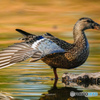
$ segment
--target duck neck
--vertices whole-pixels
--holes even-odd
[[[73,32],[74,40],[74,44],[79,47],[83,46],[81,47],[87,47],[88,49],[89,46],[88,41],[84,32],[84,30],[82,30],[79,28],[75,26],[74,27]]]

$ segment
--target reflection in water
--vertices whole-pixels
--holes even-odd
[[[56,79],[53,86],[49,91],[48,89],[48,94],[43,94],[43,98],[42,96],[39,100],[89,100],[87,97],[83,96],[77,96],[71,97],[70,94],[71,91],[78,92],[84,92],[80,90],[77,90],[77,88],[69,87],[64,87],[58,88],[56,87],[58,79],[57,81]]]
[[[55,87],[51,88],[48,92],[48,94],[42,94],[45,95],[38,100],[89,100],[87,97],[83,96],[77,96],[71,97],[70,94],[71,91],[78,92],[82,92],[82,91],[75,89],[77,88],[68,87],[56,88],[58,87]]]

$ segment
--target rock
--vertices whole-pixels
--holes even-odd
[[[82,86],[83,84],[83,87],[88,87],[90,85],[100,85],[100,72],[96,73],[88,73],[76,74],[68,73],[64,73],[62,77],[62,84],[63,82],[66,86],[67,85],[71,84],[72,86],[72,83],[76,83],[74,85],[76,84]]]

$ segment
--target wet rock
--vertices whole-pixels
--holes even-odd
[[[72,84],[72,83],[76,83],[76,84],[81,86],[82,85],[84,87],[88,87],[90,85],[100,85],[100,72],[96,73],[86,73],[78,74],[64,73],[62,77],[62,83],[65,83],[65,85]]]

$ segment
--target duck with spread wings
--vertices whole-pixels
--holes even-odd
[[[54,73],[55,77],[55,79],[58,79],[58,76],[56,70],[58,68],[62,68],[69,69],[77,67],[81,65],[85,62],[88,57],[89,53],[89,45],[88,41],[84,32],[87,29],[100,29],[100,25],[92,20],[93,19],[87,18],[80,18],[76,23],[74,26],[73,30],[73,34],[74,42],[73,44],[67,42],[56,37],[55,37],[49,33],[47,33],[43,35],[38,36],[33,34],[31,34],[20,29],[16,29],[16,31],[20,32],[23,36],[24,34],[23,42],[19,43],[15,43],[14,45],[10,46],[2,51],[0,51],[0,68],[4,68],[5,67],[10,66],[16,63],[21,62],[29,58],[32,58],[31,62],[34,62],[41,59],[41,60],[47,64],[52,68],[53,68]]]

